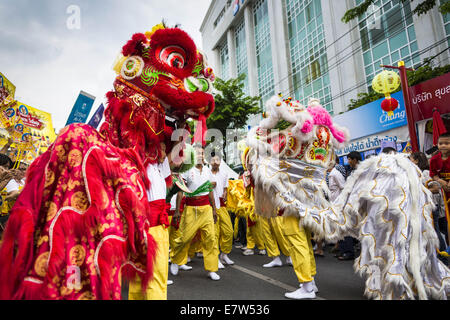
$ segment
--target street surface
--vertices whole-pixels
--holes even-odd
[[[284,293],[296,290],[298,286],[297,278],[292,267],[286,264],[281,267],[269,268],[263,268],[262,265],[271,261],[269,257],[256,254],[252,256],[243,256],[241,249],[234,248],[229,256],[236,264],[217,271],[221,278],[218,282],[208,278],[203,266],[203,259],[196,257],[188,264],[194,268],[188,271],[180,270],[178,275],[174,276],[169,273],[169,278],[175,282],[168,286],[168,300],[290,300],[284,297]],[[364,296],[364,280],[353,272],[353,261],[340,261],[330,252],[331,246],[325,246],[325,257],[316,257],[317,273],[315,280],[318,287],[317,300],[367,300]],[[124,299],[127,286],[124,286]],[[281,256],[284,263],[285,257]]]

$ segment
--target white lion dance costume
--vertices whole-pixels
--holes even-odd
[[[348,131],[333,124],[332,118],[317,100],[311,99],[308,108],[275,95],[266,104],[267,114],[258,127],[251,130],[247,138],[248,147],[244,156],[246,167],[251,176],[255,192],[255,210],[257,214],[268,217],[276,215],[278,207],[284,211],[283,215],[293,215],[299,217],[300,224],[326,240],[334,242],[348,235],[357,238],[361,243],[361,253],[354,263],[355,271],[366,278],[365,296],[376,299],[446,299],[450,291],[450,271],[437,257],[438,240],[432,225],[433,202],[430,191],[423,186],[421,171],[403,154],[382,154],[363,161],[347,180],[345,188],[335,202],[330,203],[327,196],[329,192],[326,182],[326,171],[334,157],[334,148],[340,147],[349,140]],[[278,132],[273,129],[281,119],[292,124],[286,129]]]

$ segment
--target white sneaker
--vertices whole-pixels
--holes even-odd
[[[202,258],[203,257],[203,253],[201,252],[197,252],[196,255],[198,258]]]
[[[187,263],[190,263],[192,261],[190,257],[187,258]]]
[[[236,248],[240,249],[244,247],[243,246],[242,244],[239,244],[235,245],[235,249]]]
[[[292,260],[291,257],[287,257],[286,260],[286,264],[291,265],[289,266],[293,266]]]
[[[267,253],[265,249],[261,250],[259,250],[258,254],[261,255],[266,255],[266,253]]]
[[[240,249],[244,251],[248,249],[247,246],[242,246]]]
[[[234,263],[234,261],[233,261],[229,258],[227,254],[222,253],[221,255],[221,259],[223,262],[224,263],[229,265],[233,265]]]
[[[244,251],[243,254],[243,255],[247,256],[252,255],[254,255],[254,250],[250,249],[248,249]]]
[[[285,293],[285,297],[292,299],[300,300],[301,299],[312,299],[316,298],[316,294],[315,294],[314,290],[313,290],[309,292],[305,289],[303,285],[300,288],[293,292],[291,292]]]
[[[221,279],[220,278],[220,277],[217,273],[213,272],[209,272],[208,275],[210,279],[211,277],[211,279],[216,281]]]
[[[173,263],[170,266],[170,271],[172,275],[177,275],[179,270],[179,266],[177,264]]]
[[[167,280],[167,285],[169,285],[173,284],[173,281],[171,280]]]
[[[275,267],[282,266],[282,262],[280,258],[278,257],[275,258],[269,263],[263,265],[264,268],[270,268]]]
[[[179,268],[184,271],[191,270],[192,268],[192,267],[185,264],[184,265],[180,265]]]
[[[225,268],[221,261],[219,259],[218,264],[218,268],[221,269],[225,269]]]
[[[312,280],[313,290],[316,294],[317,293],[319,292],[318,288],[314,280],[315,279]]]

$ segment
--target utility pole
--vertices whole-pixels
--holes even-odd
[[[412,152],[418,152],[419,150],[414,120],[413,118],[412,107],[407,76],[406,71],[414,71],[414,69],[408,68],[405,67],[404,61],[398,61],[398,67],[394,66],[381,65],[381,67],[391,69],[395,69],[399,70],[405,106],[406,113],[407,117],[407,122],[410,138],[412,148]]]

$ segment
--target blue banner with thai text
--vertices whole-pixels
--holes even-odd
[[[72,123],[85,123],[87,119],[95,99],[95,97],[83,91],[80,91],[79,95],[74,105],[66,123],[66,126]]]

